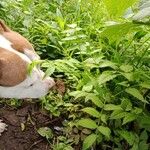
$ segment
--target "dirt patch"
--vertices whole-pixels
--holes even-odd
[[[53,119],[49,117],[51,116],[47,114],[41,110],[37,103],[31,103],[23,102],[22,106],[21,107],[16,109],[11,107],[5,106],[1,106],[0,109],[0,119],[2,119],[8,126],[7,131],[4,132],[0,138],[0,150],[49,150],[50,146],[45,138],[41,137],[37,132],[37,129],[41,127],[46,127],[44,126],[51,128],[53,131],[54,126],[57,125],[61,124],[62,121],[61,118],[57,118]]]

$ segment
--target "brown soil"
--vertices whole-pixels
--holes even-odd
[[[37,132],[37,129],[41,127],[45,127],[45,126],[50,128],[53,130],[54,125],[60,125],[63,119],[59,118],[51,119],[50,116],[40,109],[38,108],[40,108],[37,103],[31,103],[23,102],[22,106],[21,107],[16,109],[8,106],[0,106],[0,119],[2,119],[8,126],[7,131],[4,132],[0,138],[0,150],[50,150],[50,146],[45,138],[41,137]]]

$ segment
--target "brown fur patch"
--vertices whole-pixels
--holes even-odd
[[[14,54],[14,53],[2,48],[0,48],[0,85],[3,86],[14,86],[20,83],[26,79],[27,73],[27,66],[26,62],[21,59],[18,55]]]
[[[35,53],[34,49],[31,43],[24,37],[18,33],[14,31],[11,30],[4,22],[5,21],[0,20],[0,33],[7,39],[12,43],[12,47],[16,50],[20,52],[24,53],[24,50],[27,49],[33,51]]]

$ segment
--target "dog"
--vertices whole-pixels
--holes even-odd
[[[0,98],[15,98],[19,99],[30,98],[39,98],[46,95],[48,93],[49,89],[53,87],[55,84],[54,80],[50,77],[43,78],[45,74],[42,70],[35,66],[32,70],[30,74],[28,74],[28,65],[29,65],[35,60],[39,60],[40,58],[36,52],[35,51],[31,43],[24,37],[18,33],[10,29],[4,22],[4,21],[0,20]],[[0,119],[0,133],[2,133],[6,126]]]

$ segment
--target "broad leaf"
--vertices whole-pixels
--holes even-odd
[[[113,112],[110,117],[110,119],[120,119],[124,117],[125,117],[126,113],[127,112],[123,112],[122,110],[117,110],[113,111]]]
[[[112,80],[113,79],[117,76],[114,72],[110,71],[104,71],[98,78],[98,82],[99,84],[103,84],[107,82],[108,81]]]
[[[129,72],[133,71],[133,67],[130,65],[122,65],[121,64],[120,69],[125,72]]]
[[[72,91],[74,92],[70,92],[69,95],[75,97],[75,99],[77,99],[81,97],[85,97],[88,93],[87,93],[83,91]]]
[[[117,132],[130,144],[128,145],[133,145],[135,140],[135,136],[132,132],[124,131],[126,130],[121,130]]]
[[[119,105],[110,104],[106,104],[104,107],[104,110],[122,110],[121,106]]]
[[[47,139],[51,139],[53,136],[52,130],[50,128],[46,127],[42,127],[37,130],[37,131],[42,137],[46,137]]]
[[[103,107],[103,104],[101,100],[93,93],[89,93],[86,97],[85,100],[88,101],[86,100],[91,100],[95,105],[101,108]]]
[[[82,119],[78,121],[77,124],[77,125],[87,128],[92,129],[96,129],[98,127],[96,123],[94,123],[96,122],[90,119]]]
[[[139,26],[130,22],[127,22],[127,23],[112,25],[105,28],[105,29],[101,34],[102,37],[106,37],[110,42],[111,43],[116,42],[114,41],[118,42],[123,38],[124,38],[127,33],[130,33],[128,32],[134,30]]]
[[[130,113],[126,113],[126,114],[123,120],[123,125],[136,119],[137,116],[134,114]]]
[[[97,128],[99,132],[108,138],[110,138],[111,131],[108,127],[100,126]]]
[[[99,118],[101,115],[97,110],[91,107],[88,107],[81,110],[83,111],[94,117]]]
[[[92,146],[96,140],[97,136],[96,134],[92,134],[88,136],[87,136],[84,141],[83,144],[83,145],[82,149],[85,150],[86,150]]]
[[[136,4],[134,3],[138,1],[136,0],[103,0],[103,1],[106,6],[108,12],[110,16],[115,17],[119,17],[123,15],[127,8],[131,7],[133,4]]]

